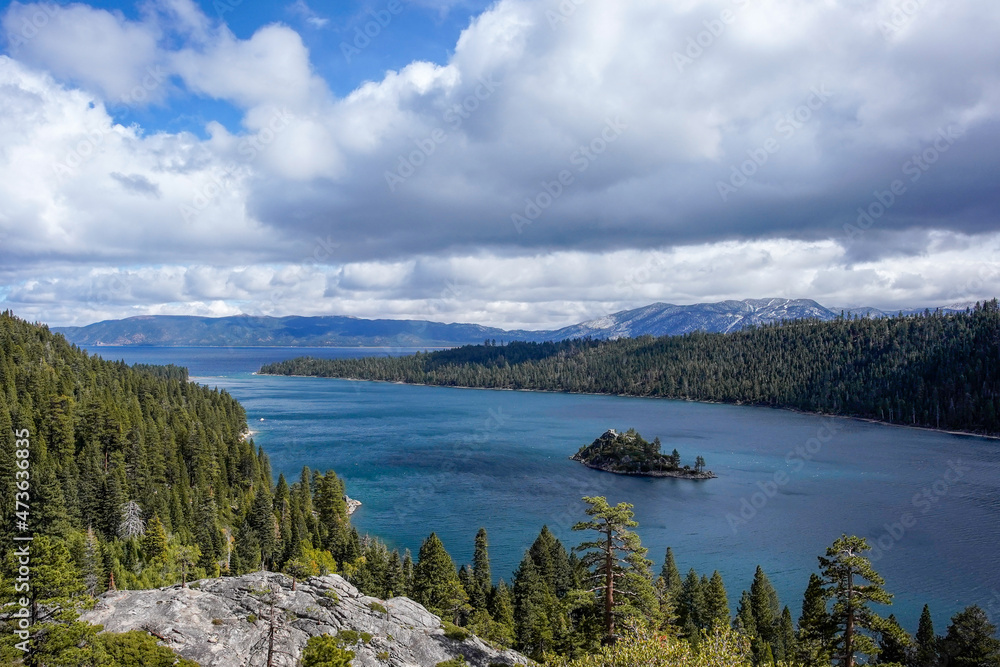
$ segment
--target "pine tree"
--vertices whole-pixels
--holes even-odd
[[[691,568],[683,582],[678,602],[678,621],[687,639],[695,638],[696,642],[701,629],[705,628],[706,611],[705,606],[705,592],[702,587],[701,579],[696,570]]]
[[[406,580],[402,561],[398,550],[393,550],[389,557],[389,560],[386,568],[385,585],[387,597],[400,597],[407,596],[409,592],[406,586]]]
[[[158,515],[154,515],[146,527],[146,531],[142,541],[142,549],[144,558],[149,562],[153,561],[166,553],[168,540],[164,527]]]
[[[502,578],[489,597],[488,610],[494,621],[490,639],[508,647],[513,645],[515,633],[514,607],[510,591]]]
[[[912,639],[900,625],[894,615],[890,614],[883,625],[876,632],[879,650],[877,659],[879,664],[896,665],[910,665],[913,659],[912,650]]]
[[[870,610],[870,604],[891,604],[892,596],[883,589],[884,579],[872,568],[870,560],[863,555],[869,548],[865,539],[844,534],[828,548],[825,557],[818,557],[828,597],[834,601],[832,617],[837,629],[834,641],[834,657],[840,660],[841,667],[854,667],[856,654],[875,655],[879,650],[873,640],[860,631],[875,632],[885,627],[886,621]]]
[[[261,563],[265,569],[270,568],[276,549],[275,526],[276,522],[273,512],[273,503],[269,489],[262,485],[258,485],[247,519],[249,527],[252,531],[261,557]]]
[[[413,594],[416,601],[443,618],[455,620],[466,607],[468,598],[460,583],[454,563],[437,534],[432,534],[422,543],[414,569]]]
[[[548,613],[552,605],[550,599],[551,594],[536,567],[534,560],[526,553],[514,577],[513,596],[514,624],[518,649],[532,657],[538,658],[545,652],[551,649],[554,639],[551,622]]]
[[[921,614],[915,639],[915,651],[913,667],[936,667],[939,663],[940,640],[935,633],[929,606],[925,604]]]
[[[942,643],[942,655],[947,667],[1000,667],[1000,640],[996,639],[997,626],[991,623],[985,612],[979,606],[970,606],[953,616]]]
[[[727,594],[722,577],[718,571],[714,571],[712,576],[707,586],[703,587],[704,621],[705,627],[710,630],[714,627],[728,627],[730,622],[730,611]]]
[[[580,544],[575,550],[586,553],[580,562],[590,571],[592,583],[603,599],[605,640],[613,643],[616,638],[615,607],[624,607],[627,614],[632,610],[628,594],[635,599],[641,597],[643,606],[656,604],[649,569],[652,563],[645,558],[647,551],[641,544],[639,537],[628,529],[639,525],[633,519],[632,505],[622,502],[612,508],[604,497],[583,497],[584,502],[590,505],[585,512],[593,519],[573,525],[573,530],[590,530],[597,533],[597,538]],[[626,596],[615,597],[615,588],[618,582],[625,584],[622,591]]]
[[[780,649],[779,654],[775,656],[779,661],[783,661],[787,663],[794,663],[798,650],[796,638],[795,628],[790,609],[785,606],[778,622],[777,635],[777,644]]]
[[[798,622],[799,627],[798,640],[798,656],[800,661],[809,667],[828,666],[833,648],[833,639],[836,628],[827,609],[829,597],[822,579],[812,572],[802,602],[802,612]]]
[[[474,591],[469,591],[473,607],[479,609],[485,609],[488,596],[492,588],[492,577],[490,560],[488,550],[489,546],[487,533],[485,528],[480,528],[476,535],[472,569],[476,585]]]
[[[94,597],[104,590],[105,576],[100,546],[95,533],[92,528],[87,528],[86,539],[81,570],[86,594]]]
[[[673,554],[672,548],[668,547],[665,556],[660,575],[657,581],[658,587],[661,591],[664,599],[676,604],[682,589],[682,579]]]

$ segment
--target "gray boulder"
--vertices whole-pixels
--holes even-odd
[[[294,592],[289,576],[268,572],[193,582],[189,588],[173,587],[150,590],[108,592],[100,598],[95,608],[83,614],[80,620],[104,626],[105,631],[122,632],[137,630],[148,632],[177,653],[206,667],[254,667],[267,665],[269,645],[273,639],[272,664],[276,666],[297,666],[308,638],[319,635],[341,633],[346,648],[355,652],[352,667],[428,667],[461,656],[473,667],[531,664],[529,660],[516,652],[495,648],[477,637],[454,639],[447,637],[440,619],[412,600],[400,596],[384,601],[362,595],[355,587],[336,574],[299,581]]]

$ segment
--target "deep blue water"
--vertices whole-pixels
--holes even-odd
[[[1000,441],[767,409],[636,398],[442,388],[308,378],[253,376],[260,363],[306,354],[328,357],[410,353],[409,349],[167,348],[94,348],[104,358],[188,366],[195,380],[229,390],[245,406],[256,442],[269,453],[275,473],[296,480],[302,466],[335,470],[346,480],[349,494],[365,503],[353,519],[358,528],[416,553],[422,539],[435,530],[459,564],[470,561],[475,533],[481,525],[489,531],[495,576],[507,578],[544,524],[569,545],[580,542],[570,526],[583,518],[581,496],[597,495],[634,504],[641,536],[658,568],[667,545],[673,547],[681,569],[722,572],[734,607],[741,590],[749,587],[756,564],[762,565],[797,619],[809,573],[817,570],[816,558],[842,533],[862,535],[883,545],[874,562],[896,600],[891,610],[912,633],[924,602],[930,604],[939,632],[953,613],[972,603],[989,610],[995,624],[1000,617]],[[608,428],[630,428],[679,450],[685,463],[702,454],[720,478],[704,482],[624,477],[587,469],[567,457]]]

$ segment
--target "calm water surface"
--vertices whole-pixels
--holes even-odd
[[[924,602],[929,603],[941,632],[951,614],[972,603],[989,610],[995,624],[1000,618],[1000,441],[757,408],[635,398],[425,387],[312,378],[266,377],[251,374],[264,362],[307,354],[326,357],[409,354],[411,349],[305,348],[99,348],[91,350],[108,359],[186,365],[196,381],[229,390],[246,408],[255,440],[269,454],[275,472],[296,480],[303,465],[334,470],[346,479],[349,494],[365,503],[353,519],[358,528],[415,553],[424,537],[436,530],[458,563],[470,562],[475,532],[482,525],[489,531],[494,574],[507,578],[544,524],[569,545],[580,541],[570,526],[583,518],[581,496],[597,495],[634,504],[640,534],[658,568],[667,546],[673,546],[680,568],[722,572],[734,607],[741,590],[748,588],[756,565],[761,564],[797,619],[809,573],[817,570],[816,558],[842,533],[862,535],[882,545],[874,564],[896,597],[891,610],[912,633]],[[659,436],[668,451],[676,446],[687,464],[701,454],[720,478],[704,482],[624,477],[587,469],[567,457],[607,429],[634,427],[648,439]]]

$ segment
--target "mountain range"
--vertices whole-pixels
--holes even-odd
[[[557,341],[575,338],[611,339],[647,335],[680,335],[696,331],[725,332],[785,320],[807,319],[830,320],[843,314],[859,316],[880,317],[895,313],[872,308],[827,308],[810,299],[769,298],[684,305],[657,303],[635,309],[622,311],[555,330],[510,330],[465,323],[444,323],[419,320],[364,319],[344,316],[278,317],[240,315],[214,318],[190,316],[140,316],[99,322],[82,327],[54,327],[53,331],[61,333],[71,342],[84,347],[115,345],[177,346],[426,347],[447,347],[484,342],[487,338],[498,342],[521,341]],[[935,309],[945,312],[965,310],[967,303]]]

